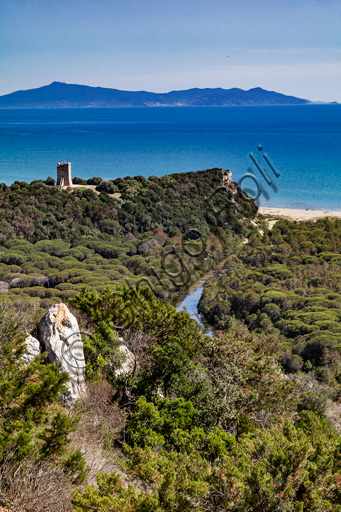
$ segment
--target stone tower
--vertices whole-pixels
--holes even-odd
[[[57,185],[62,186],[72,186],[71,169],[71,163],[69,162],[67,163],[58,163],[57,166]]]

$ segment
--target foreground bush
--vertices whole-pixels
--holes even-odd
[[[238,445],[225,452],[219,463],[213,464],[198,455],[187,455],[172,451],[153,451],[149,448],[126,448],[127,466],[133,483],[126,487],[122,484],[121,476],[116,474],[98,476],[97,486],[88,486],[83,493],[75,492],[73,502],[77,512],[103,511],[175,512],[192,511],[209,512],[275,512],[279,511],[294,512],[339,512],[341,508],[340,439],[327,423],[319,419],[312,413],[307,413],[295,424],[288,421],[274,425],[267,429],[242,436]]]
[[[22,327],[19,314],[14,307],[0,303],[0,477],[0,506],[12,506],[11,510],[17,510],[21,512],[43,510],[41,502],[38,506],[35,498],[33,501],[34,489],[39,485],[41,492],[36,494],[43,500],[43,495],[50,489],[57,503],[69,506],[61,499],[61,495],[68,501],[72,484],[82,481],[86,474],[84,461],[80,452],[71,453],[68,449],[70,431],[75,429],[76,419],[71,419],[58,404],[62,392],[66,390],[65,384],[69,377],[56,365],[45,365],[45,355],[38,356],[31,362],[26,364],[20,359],[25,350],[24,340],[26,335],[22,334]],[[57,481],[64,482],[63,491],[69,489],[67,499],[65,494],[58,495]],[[50,510],[58,510],[54,504]]]

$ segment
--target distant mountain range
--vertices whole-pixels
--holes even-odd
[[[226,89],[219,88],[193,89],[163,93],[155,93],[143,91],[125,91],[114,89],[62,83],[63,82],[54,82],[49,85],[34,89],[14,92],[0,97],[0,108],[61,108],[102,107],[181,106],[214,106],[263,105],[289,105],[310,104],[309,100],[299,98],[265,90],[258,87],[246,91],[238,88]]]

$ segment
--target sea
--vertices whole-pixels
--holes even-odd
[[[0,182],[11,184],[16,181],[27,181],[56,177],[57,162],[72,162],[72,176],[86,178],[99,176],[106,180],[127,176],[162,176],[167,174],[221,168],[232,171],[233,180],[237,182],[254,197],[259,194],[259,205],[264,206],[334,210],[341,211],[341,104],[316,104],[293,106],[174,107],[50,109],[0,109]]]

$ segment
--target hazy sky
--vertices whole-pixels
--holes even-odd
[[[330,101],[341,101],[341,0],[53,0],[0,0],[0,95],[20,89],[30,89],[58,81],[131,90],[146,90],[159,92],[196,87],[249,88],[260,87],[313,100]]]

